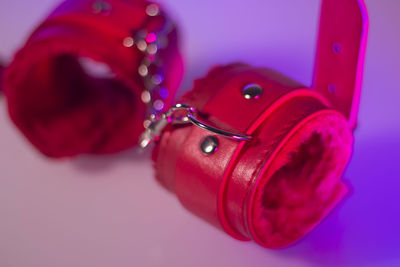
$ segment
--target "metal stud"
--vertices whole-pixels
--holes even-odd
[[[218,137],[212,136],[211,135],[204,138],[201,144],[201,150],[204,154],[209,155],[213,154],[218,148],[219,142],[217,138]]]
[[[242,94],[245,99],[258,99],[263,92],[263,91],[262,87],[256,84],[249,84],[242,88]]]

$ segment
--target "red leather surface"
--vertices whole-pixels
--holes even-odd
[[[112,153],[135,145],[140,134],[143,130],[143,122],[147,108],[140,98],[144,87],[143,79],[137,72],[144,54],[135,47],[127,47],[123,45],[124,38],[132,36],[142,30],[150,32],[159,30],[167,22],[164,13],[158,16],[148,16],[145,11],[150,2],[142,0],[133,1],[111,0],[106,2],[87,0],[67,0],[52,12],[49,16],[32,34],[24,46],[17,54],[5,74],[4,88],[11,118],[27,138],[45,155],[55,157],[72,156],[83,153]],[[169,94],[163,100],[166,108],[172,105],[176,91],[183,75],[182,60],[178,50],[177,30],[173,29],[168,35],[168,47],[159,51],[159,55],[167,72],[163,84],[169,90]],[[97,62],[106,63],[115,77],[94,77],[88,74],[78,62],[78,58],[89,58]],[[94,3],[108,3],[111,7],[110,12],[95,12]]]
[[[347,117],[352,128],[356,128],[360,97],[368,31],[368,17],[366,8],[363,0],[322,0],[321,15],[319,33],[314,71],[314,82],[313,87],[333,103],[335,107]]]

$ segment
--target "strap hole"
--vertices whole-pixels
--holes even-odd
[[[337,89],[336,85],[332,84],[329,84],[328,87],[328,91],[333,94],[334,93],[335,93]]]
[[[342,52],[342,46],[338,43],[334,43],[332,47],[334,53],[337,54]]]

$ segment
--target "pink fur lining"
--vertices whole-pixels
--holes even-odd
[[[347,194],[347,186],[341,181],[341,176],[351,156],[353,139],[352,135],[346,122],[341,117],[329,115],[313,119],[297,131],[289,140],[278,154],[270,166],[269,170],[262,177],[256,193],[252,216],[254,230],[264,246],[271,248],[278,248],[286,246],[298,240],[314,228],[336,205]]]

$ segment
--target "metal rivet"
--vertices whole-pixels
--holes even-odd
[[[244,87],[243,86],[242,93],[243,97],[247,99],[258,99],[262,93],[263,91],[262,87],[256,84],[249,84]]]
[[[151,100],[151,95],[149,91],[143,91],[141,95],[141,98],[142,102],[146,103],[146,104],[150,102]]]
[[[204,154],[209,155],[214,153],[218,148],[219,142],[216,136],[208,136],[204,138],[201,144],[201,149]]]
[[[151,4],[146,7],[146,14],[149,16],[157,16],[159,13],[159,6],[155,4]]]
[[[133,46],[134,44],[134,39],[131,37],[127,37],[123,39],[123,45],[128,48]]]

